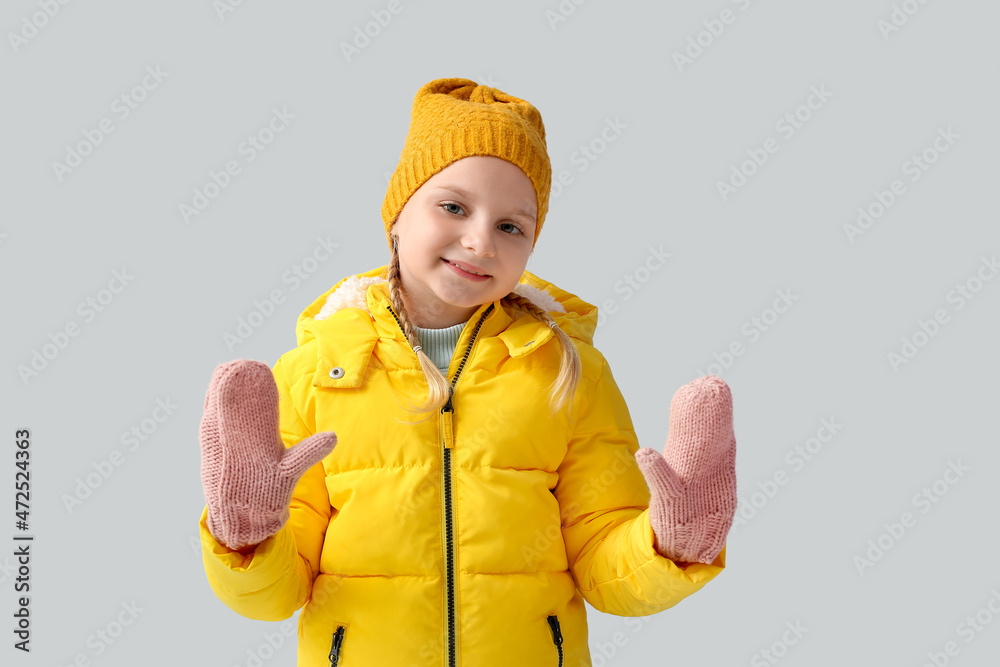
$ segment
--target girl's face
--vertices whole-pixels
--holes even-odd
[[[536,196],[530,179],[514,164],[492,156],[472,156],[458,160],[434,175],[415,191],[402,209],[391,233],[398,237],[398,254],[404,292],[403,301],[412,323],[423,328],[445,328],[468,320],[479,306],[507,295],[519,282],[532,250],[537,210]],[[473,276],[449,263],[458,263],[488,277]]]

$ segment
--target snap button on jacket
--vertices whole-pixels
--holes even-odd
[[[280,435],[287,448],[316,432],[335,431],[339,440],[333,452],[303,475],[294,491],[288,523],[249,554],[243,555],[218,543],[207,529],[207,507],[202,512],[199,525],[204,566],[211,589],[224,604],[247,618],[271,621],[289,619],[298,609],[298,667],[391,667],[590,666],[585,600],[602,613],[640,617],[668,609],[701,588],[725,568],[725,547],[713,563],[682,566],[656,553],[648,508],[650,493],[633,455],[639,447],[627,407],[604,356],[592,345],[598,315],[596,307],[525,270],[516,291],[546,310],[575,342],[583,367],[572,409],[549,413],[548,390],[559,372],[560,343],[548,325],[496,301],[484,304],[471,316],[460,337],[446,378],[455,384],[451,404],[419,425],[403,423],[420,418],[399,408],[424,402],[428,389],[417,358],[393,314],[381,267],[343,279],[303,310],[296,325],[297,347],[282,355],[272,368],[280,398]]]

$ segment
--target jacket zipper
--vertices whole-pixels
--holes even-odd
[[[449,387],[449,396],[439,415],[439,426],[442,432],[443,470],[443,486],[445,499],[444,514],[446,545],[446,574],[447,609],[448,617],[446,630],[447,646],[447,667],[457,667],[455,627],[456,626],[453,521],[451,474],[451,452],[454,445],[453,424],[454,409],[452,403],[452,398],[458,378],[470,354],[479,330],[486,318],[496,305],[491,303],[481,316],[473,332],[469,343]],[[405,332],[394,311],[389,307],[390,314],[392,313],[405,337]]]
[[[331,667],[337,667],[339,661],[345,630],[344,626],[339,626],[334,634],[331,647],[329,657]]]
[[[550,615],[546,618],[549,624],[553,635],[553,639],[558,651],[558,663],[559,667],[562,667],[563,663],[563,651],[562,647],[563,641],[557,615]]]

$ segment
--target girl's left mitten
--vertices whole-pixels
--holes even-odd
[[[677,561],[711,563],[722,549],[734,518],[737,505],[735,464],[736,442],[733,427],[732,397],[728,385],[716,375],[710,375],[698,379],[678,389],[671,401],[667,443],[663,454],[650,447],[636,451],[636,459],[650,489],[651,496],[649,510],[657,551],[662,555]]]
[[[279,531],[289,518],[291,497],[300,477],[333,450],[337,440],[334,431],[318,433],[287,449],[280,436],[278,391],[271,369],[260,361],[241,359],[221,364],[214,370],[206,397],[200,429],[202,483],[207,506],[208,529],[218,541],[234,551],[258,544]]]

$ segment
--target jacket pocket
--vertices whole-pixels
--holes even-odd
[[[554,644],[555,644],[558,654],[558,667],[563,667],[563,650],[562,648],[563,640],[557,615],[547,615],[547,620],[551,630]]]
[[[337,667],[340,660],[346,628],[342,625],[337,627],[336,633],[333,633],[329,657],[331,667]]]

